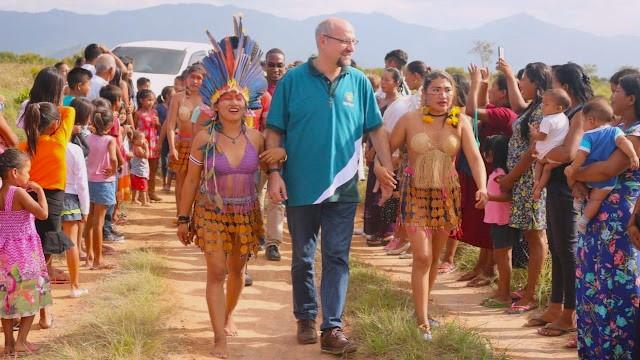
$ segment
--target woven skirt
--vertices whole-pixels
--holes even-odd
[[[196,244],[200,247],[202,251],[208,254],[223,250],[225,254],[242,256],[249,255],[257,255],[259,244],[259,239],[264,236],[264,230],[259,201],[256,199],[251,205],[249,210],[241,212],[233,212],[230,206],[223,211],[212,209],[204,205],[202,201],[197,201],[194,209],[193,226],[196,236]]]
[[[187,139],[176,139],[175,146],[178,153],[178,160],[174,159],[170,153],[169,155],[169,167],[173,172],[180,173],[185,173],[188,167],[189,157],[192,143],[192,139],[191,138]]]
[[[460,189],[459,185],[440,189],[418,188],[412,185],[405,191],[400,207],[401,222],[409,228],[432,230],[443,230],[450,231],[458,228],[461,223],[461,206]]]

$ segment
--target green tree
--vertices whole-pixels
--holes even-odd
[[[494,44],[490,42],[481,40],[477,40],[473,42],[473,47],[469,51],[470,54],[478,55],[481,61],[481,66],[486,67],[490,62],[494,52],[493,50]]]

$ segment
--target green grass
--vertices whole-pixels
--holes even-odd
[[[479,248],[471,246],[461,242],[459,242],[454,262],[459,271],[464,272],[470,271],[475,265],[477,261],[479,252]],[[536,292],[536,298],[540,307],[542,307],[548,304],[551,289],[551,256],[548,252],[542,271]],[[511,288],[515,290],[523,288],[527,282],[527,273],[526,269],[513,269],[511,283]]]
[[[346,314],[348,323],[353,330],[355,338],[361,346],[355,358],[368,359],[380,359],[409,360],[426,359],[463,360],[467,359],[480,360],[507,359],[505,355],[495,353],[488,340],[472,329],[467,329],[455,322],[445,324],[433,330],[433,342],[426,342],[420,338],[414,317],[412,301],[409,293],[399,287],[372,267],[352,260],[351,265],[351,276]]]
[[[92,301],[91,306],[82,310],[86,313],[75,329],[52,343],[49,351],[40,354],[37,358],[57,360],[68,359],[94,359],[99,360],[122,359],[155,359],[162,358],[168,353],[168,343],[163,326],[170,312],[167,283],[160,276],[168,269],[163,259],[150,251],[136,250],[124,256],[120,270],[103,283],[95,292],[99,295]]]

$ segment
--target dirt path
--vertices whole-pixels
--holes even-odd
[[[162,195],[164,201],[142,211],[138,208],[129,208],[127,225],[120,228],[125,234],[127,241],[121,245],[112,245],[119,251],[144,247],[152,247],[167,259],[169,266],[167,277],[173,289],[174,312],[167,326],[173,339],[169,359],[212,359],[211,351],[213,338],[205,298],[205,264],[199,249],[194,246],[184,247],[177,240],[175,236],[173,195]],[[240,336],[229,339],[231,359],[257,359],[261,360],[280,359],[335,359],[335,357],[321,354],[318,345],[297,345],[295,337],[296,329],[291,304],[290,262],[291,258],[290,240],[287,233],[280,253],[283,257],[281,262],[266,261],[261,254],[250,262],[249,271],[254,280],[254,285],[245,289],[236,312],[236,322],[240,330]],[[492,340],[497,349],[506,349],[509,356],[515,359],[576,359],[575,352],[562,348],[567,338],[544,338],[536,335],[533,330],[520,328],[526,316],[512,316],[502,315],[499,310],[489,310],[477,305],[483,297],[487,289],[476,290],[468,288],[460,288],[461,284],[453,281],[456,275],[450,274],[440,279],[434,292],[436,304],[450,312],[449,316],[478,329]],[[53,313],[55,317],[55,327],[49,331],[32,331],[31,340],[43,343],[68,331],[86,307],[86,300],[68,298],[68,285],[55,285]],[[400,282],[409,282],[410,260],[400,260],[395,257],[385,256],[380,248],[367,248],[361,237],[354,237],[352,255],[381,269]],[[95,272],[81,268],[81,283],[92,290],[109,272]],[[55,263],[57,267],[65,268],[63,258],[58,258]],[[118,254],[108,257],[112,261],[117,261]],[[101,296],[96,291],[91,291],[91,296]]]
[[[460,274],[455,272],[438,277],[432,293],[438,313],[445,313],[447,319],[459,321],[468,327],[476,329],[485,336],[489,338],[496,349],[501,351],[505,350],[508,356],[512,359],[532,360],[536,359],[577,359],[577,351],[564,348],[569,335],[553,338],[536,335],[536,329],[521,327],[531,315],[510,315],[504,314],[504,310],[484,308],[478,304],[490,293],[489,287],[479,288],[472,288],[464,287],[464,283],[454,281]],[[354,237],[352,252],[353,256],[382,270],[392,278],[407,287],[410,287],[411,260],[400,259],[396,256],[387,256],[381,248],[375,248],[367,247],[362,237]]]

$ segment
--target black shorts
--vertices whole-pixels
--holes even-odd
[[[513,247],[521,236],[521,230],[511,227],[508,225],[501,225],[491,224],[490,234],[493,244],[494,249],[509,248]]]

